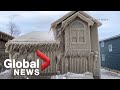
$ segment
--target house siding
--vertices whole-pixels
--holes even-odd
[[[101,41],[100,44],[100,51],[101,61],[101,65],[104,67],[110,68],[111,69],[120,70],[120,36],[119,38],[115,38],[108,40],[104,41],[104,47],[101,47]],[[105,56],[105,61],[102,61],[102,54],[106,55]],[[112,50],[110,53],[109,50],[109,45],[112,45]]]

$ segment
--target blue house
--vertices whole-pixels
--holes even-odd
[[[98,43],[100,43],[100,51],[101,65],[103,67],[109,68],[115,70],[120,70],[120,35],[116,35],[118,36],[111,37],[104,40],[102,40]]]

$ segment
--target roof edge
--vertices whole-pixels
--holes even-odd
[[[15,38],[14,37],[4,32],[0,31],[0,33],[4,34],[2,35],[6,35],[10,37],[11,37]]]
[[[85,12],[83,11],[72,11],[68,13],[63,16],[51,24],[51,29],[55,27],[55,25],[56,25],[65,20],[69,17],[76,13],[77,12],[78,12],[86,17],[90,19],[99,25],[98,26],[98,27],[102,25],[103,24],[96,19],[91,16]]]
[[[103,39],[98,42],[100,42],[109,40],[117,38],[120,38],[120,34],[119,34],[117,35],[116,35]]]

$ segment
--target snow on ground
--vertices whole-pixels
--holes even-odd
[[[63,75],[56,75],[51,77],[51,79],[93,79],[93,77],[92,73],[87,72],[83,74],[78,74],[67,72],[69,73],[67,73]],[[120,79],[120,74],[104,69],[101,69],[101,79]],[[7,70],[5,71],[0,73],[0,79],[9,79],[11,75],[11,70]]]
[[[101,79],[120,79],[120,74],[104,69],[101,69]]]
[[[88,72],[87,72],[83,74],[77,74],[68,72],[67,74],[61,75],[56,75],[51,77],[51,79],[94,79],[93,76],[93,74]]]
[[[0,79],[9,79],[11,75],[11,70],[5,70],[5,71],[0,73]]]
[[[62,75],[56,75],[51,77],[51,79],[93,79],[93,75],[92,74],[88,72],[83,74],[76,74],[67,72],[69,73]],[[120,74],[116,73],[115,72],[104,69],[101,69],[101,79],[120,79]]]

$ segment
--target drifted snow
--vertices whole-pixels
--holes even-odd
[[[115,72],[110,71],[105,69],[101,69],[101,79],[120,79],[120,74],[119,74]]]
[[[5,70],[5,71],[0,73],[0,79],[10,79],[11,75],[11,70]]]
[[[62,75],[56,75],[51,77],[51,79],[93,79],[93,75],[91,73],[87,72],[88,73],[80,74],[69,73]],[[115,72],[110,71],[105,69],[101,69],[101,79],[120,79],[120,74],[119,74]]]
[[[93,77],[92,73],[87,72],[83,74],[77,74],[68,72],[67,74],[61,75],[56,75],[51,77],[51,79],[93,79]],[[101,79],[120,79],[120,74],[104,69],[101,69]],[[10,79],[11,75],[11,70],[7,70],[5,71],[0,73],[0,79]],[[27,77],[27,79],[28,79],[28,78]]]
[[[83,74],[77,74],[68,72],[67,74],[61,75],[56,75],[51,77],[51,79],[94,79],[93,76],[93,74],[89,72],[87,72]]]

